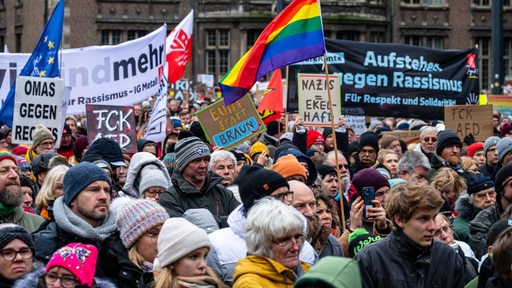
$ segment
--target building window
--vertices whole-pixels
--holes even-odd
[[[425,42],[423,46],[426,47],[436,49],[444,49],[444,41],[443,37],[430,36],[425,38]]]
[[[370,32],[369,38],[369,42],[379,43],[383,43],[384,41],[384,33],[382,32]]]
[[[490,0],[473,0],[473,4],[477,6],[490,6]]]
[[[402,3],[402,4],[411,5],[417,5],[421,4],[426,6],[435,5],[440,5],[447,4],[447,0],[403,0]]]
[[[419,36],[406,36],[405,39],[405,44],[417,46],[421,46],[422,44],[421,37]]]
[[[479,61],[478,65],[480,73],[479,72],[480,78],[480,85],[481,89],[486,90],[490,90],[491,86],[490,55],[491,39],[488,37],[484,37],[480,38],[476,38],[475,42],[478,46],[479,52]]]
[[[359,41],[360,39],[360,33],[356,31],[338,31],[336,34],[336,39],[346,40],[355,41]]]
[[[104,45],[113,45],[120,44],[121,42],[121,30],[103,30],[101,36],[101,44]]]
[[[247,31],[247,49],[250,49],[255,43],[257,39],[263,30],[259,29],[252,29]]]
[[[16,53],[20,53],[21,52],[22,38],[22,37],[21,33],[16,33],[15,38],[15,51]]]
[[[213,74],[216,80],[218,79],[228,72],[230,65],[229,61],[230,53],[229,54],[230,48],[229,46],[230,42],[230,33],[228,29],[213,29],[211,30],[206,30],[206,51],[205,56],[206,70],[208,74]]]
[[[420,4],[420,0],[403,0],[402,3],[407,4]]]
[[[127,31],[127,40],[132,40],[145,36],[147,33],[147,31],[141,30],[129,30],[131,31]]]

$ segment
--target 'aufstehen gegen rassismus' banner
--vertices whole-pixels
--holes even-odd
[[[477,49],[459,50],[438,50],[409,45],[359,42],[340,40],[326,39],[326,44],[329,69],[329,74],[340,75],[342,107],[360,107],[364,109],[366,115],[377,116],[412,117],[426,119],[443,119],[443,107],[451,105],[476,104],[478,100],[479,88],[477,61]],[[297,73],[322,73],[323,58],[319,57],[304,61],[290,66],[288,111],[296,110],[297,104]]]

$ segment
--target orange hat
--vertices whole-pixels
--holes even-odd
[[[279,158],[273,166],[272,169],[276,172],[280,174],[285,178],[298,175],[304,177],[304,179],[307,179],[306,168],[299,162],[295,156],[289,154]]]

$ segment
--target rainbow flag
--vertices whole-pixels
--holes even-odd
[[[325,47],[321,15],[318,0],[295,0],[279,13],[260,35],[253,46],[232,68],[223,78],[219,84],[221,88],[225,104],[230,105],[245,95],[259,78],[281,67],[312,58],[324,55]]]

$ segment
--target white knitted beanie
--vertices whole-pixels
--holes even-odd
[[[166,220],[159,235],[157,245],[158,249],[158,253],[157,257],[159,266],[162,268],[174,263],[194,251],[200,248],[206,247],[210,248],[210,244],[208,236],[204,230],[199,228],[185,219],[177,217],[178,218],[171,218]]]

